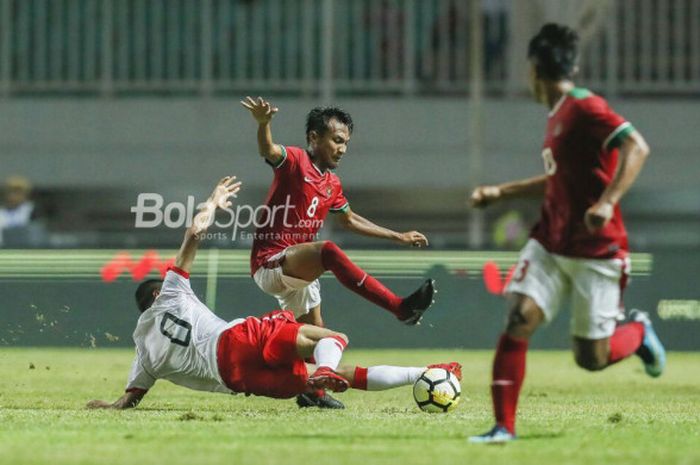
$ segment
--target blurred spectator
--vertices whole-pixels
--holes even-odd
[[[3,188],[3,200],[0,209],[0,246],[34,246],[39,244],[44,236],[44,229],[42,225],[36,222],[36,211],[34,203],[30,199],[32,185],[27,178],[20,176],[11,176],[6,179]]]

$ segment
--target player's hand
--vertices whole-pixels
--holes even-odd
[[[610,202],[604,201],[602,202],[598,202],[589,208],[585,213],[584,220],[585,225],[589,232],[594,233],[606,226],[612,218],[614,213],[614,207]]]
[[[278,112],[278,108],[273,106],[267,101],[260,97],[256,100],[248,96],[240,102],[243,106],[249,110],[255,120],[260,124],[262,124],[270,122],[273,116]]]
[[[209,198],[209,202],[213,203],[217,207],[223,209],[230,207],[232,204],[231,197],[235,198],[240,190],[242,183],[241,181],[236,182],[236,176],[226,176],[220,180]]]
[[[231,197],[235,197],[240,190],[242,184],[240,181],[236,182],[236,176],[226,176],[220,180],[208,200],[203,209],[197,214],[193,220],[193,230],[195,235],[204,232],[213,223],[215,214],[217,208],[226,209],[232,206]]]
[[[102,400],[92,400],[86,404],[86,408],[93,409],[108,409],[113,407],[114,406],[110,403],[106,402]]]
[[[427,247],[429,244],[428,240],[425,235],[417,231],[408,231],[410,232],[401,233],[399,236],[398,241],[403,244],[412,246],[413,247]]]
[[[493,203],[501,198],[502,194],[501,188],[497,186],[478,186],[472,193],[469,200],[470,206],[477,208],[483,208]]]

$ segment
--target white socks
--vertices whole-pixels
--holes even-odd
[[[366,390],[371,391],[376,391],[389,389],[401,386],[413,384],[421,375],[425,371],[425,367],[408,367],[386,366],[375,366],[367,368]]]
[[[318,367],[327,367],[335,371],[341,359],[343,351],[347,345],[344,339],[337,336],[332,336],[321,339],[316,345],[313,354]]]

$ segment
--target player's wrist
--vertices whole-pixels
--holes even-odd
[[[404,238],[405,234],[403,233],[398,232],[394,231],[389,231],[389,238],[395,241],[402,242],[404,242]]]
[[[617,203],[614,199],[608,198],[603,198],[599,199],[598,204],[603,207],[605,207],[614,208]]]

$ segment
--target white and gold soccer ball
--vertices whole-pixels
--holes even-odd
[[[426,412],[433,413],[444,413],[453,410],[459,403],[461,391],[461,386],[459,381],[455,375],[442,368],[430,368],[423,373],[414,384],[413,389],[413,395],[416,402],[420,409]]]

